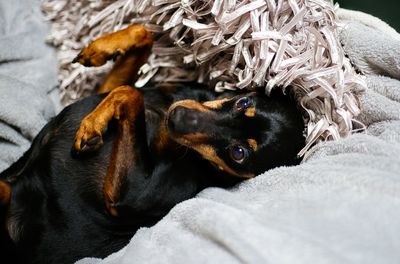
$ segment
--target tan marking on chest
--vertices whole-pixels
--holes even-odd
[[[155,146],[157,152],[161,152],[164,149],[169,145],[171,141],[169,136],[167,128],[165,126],[161,125],[159,129],[159,131],[156,142]]]
[[[10,186],[6,183],[2,181],[0,181],[0,206],[4,206],[9,204],[10,203],[11,195],[11,190]]]

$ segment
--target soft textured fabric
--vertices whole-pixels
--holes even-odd
[[[335,11],[337,6],[331,0],[249,0],[239,1],[203,0],[199,1],[163,0],[118,0],[111,2],[107,0],[82,0],[78,2],[66,0],[43,0],[43,9],[52,22],[52,29],[49,38],[56,47],[60,65],[59,80],[64,102],[78,99],[94,89],[101,79],[99,73],[109,71],[107,66],[87,68],[70,63],[83,47],[101,35],[121,29],[132,23],[142,23],[153,33],[154,45],[147,63],[141,68],[136,87],[141,87],[150,79],[155,82],[174,81],[182,82],[193,81],[201,82],[218,91],[225,90],[247,89],[255,87],[264,88],[267,94],[273,89],[284,89],[290,85],[291,93],[303,110],[306,126],[306,145],[299,153],[302,157],[315,143],[329,139],[345,138],[352,133],[358,124],[353,122],[360,111],[353,93],[354,89],[366,86],[356,73],[343,52],[338,39],[339,21]]]
[[[400,83],[397,79],[400,73],[399,56],[400,41],[373,27],[352,21],[341,34],[341,40],[354,65],[365,73],[369,89],[359,94],[363,111],[360,118],[367,126],[367,130],[342,140],[316,145],[305,161],[299,166],[277,168],[245,182],[230,190],[211,188],[204,190],[195,198],[179,204],[163,219],[153,227],[140,229],[125,248],[103,260],[89,258],[82,260],[78,264],[97,263],[108,264],[117,263],[257,263],[399,263],[400,257]]]
[[[272,170],[229,190],[214,188],[206,189],[195,198],[177,205],[166,217],[153,227],[140,229],[127,247],[104,260],[86,259],[79,263],[292,263],[399,263],[400,257],[400,157],[400,91],[398,55],[400,43],[379,27],[352,22],[341,35],[341,40],[354,65],[367,76],[368,89],[359,94],[363,111],[359,118],[368,126],[367,131],[336,142],[328,142],[315,147],[305,162],[299,166]],[[48,95],[55,83],[56,69],[55,58],[50,49],[43,44],[46,28],[36,7],[39,2],[32,0],[0,1],[0,171],[17,159],[29,145],[31,140],[54,113],[54,109]]]
[[[53,103],[49,96],[52,89],[56,84],[57,67],[55,54],[51,48],[45,45],[45,39],[47,28],[43,20],[39,7],[39,0],[17,0],[9,1],[0,1],[0,171],[5,169],[19,158],[29,147],[32,140],[51,116],[55,114]]]

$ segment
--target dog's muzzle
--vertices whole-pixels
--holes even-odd
[[[171,133],[179,135],[190,134],[201,132],[204,132],[205,123],[207,114],[200,112],[194,109],[187,108],[183,106],[177,106],[171,110],[168,115],[167,122],[168,129]]]

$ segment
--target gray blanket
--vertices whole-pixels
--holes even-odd
[[[397,79],[400,75],[400,43],[377,29],[360,24],[352,24],[342,35],[343,43],[354,64],[365,74],[369,89],[361,95],[363,114],[359,117],[368,127],[367,131],[337,142],[328,142],[315,147],[310,157],[300,166],[275,169],[228,190],[209,188],[195,198],[179,204],[161,221],[153,227],[140,229],[124,249],[103,260],[85,259],[79,263],[400,263],[400,83]],[[29,145],[31,140],[45,123],[54,113],[54,108],[48,96],[55,84],[56,72],[55,59],[50,49],[43,44],[46,28],[41,18],[36,0],[0,1],[0,172],[18,158]]]
[[[54,107],[52,102],[49,98],[49,93],[56,84],[57,65],[55,55],[52,49],[44,44],[47,28],[42,18],[38,0],[17,0],[9,1],[0,1],[0,172],[14,162],[29,148],[31,141],[54,113]]]
[[[341,35],[343,44],[352,61],[358,69],[366,75],[368,89],[360,95],[363,111],[360,119],[368,126],[366,131],[336,142],[326,142],[315,147],[311,155],[300,166],[276,168],[229,190],[214,188],[206,189],[195,198],[179,204],[163,219],[153,227],[140,229],[125,248],[103,260],[93,259],[83,259],[78,264],[99,263],[106,264],[119,263],[270,263],[400,263],[400,81],[400,41],[375,28],[359,23],[351,23]]]

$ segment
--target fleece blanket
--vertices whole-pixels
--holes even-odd
[[[342,13],[344,19],[359,21],[348,24],[341,36],[341,41],[354,66],[364,75],[369,88],[359,94],[363,112],[359,118],[367,127],[366,131],[336,142],[328,142],[316,145],[300,166],[277,168],[228,190],[213,188],[206,189],[195,198],[177,205],[166,217],[153,227],[140,229],[125,248],[103,260],[89,258],[81,260],[79,264],[94,263],[400,263],[400,157],[400,43],[398,34],[382,23],[365,15]],[[29,145],[31,140],[56,110],[49,97],[55,84],[56,70],[55,57],[43,41],[46,29],[38,9],[39,0],[0,1],[0,172],[17,159]]]
[[[103,260],[87,258],[77,262],[81,264],[150,263],[343,263],[400,263],[400,80],[400,42],[397,35],[382,22],[377,23],[367,18],[371,26],[361,20],[347,24],[340,37],[345,50],[357,70],[364,74],[369,89],[358,92],[363,112],[359,118],[366,126],[366,131],[335,142],[327,142],[316,145],[301,165],[293,167],[282,167],[267,172],[253,179],[244,182],[229,190],[210,188],[203,191],[196,198],[183,202],[172,209],[168,215],[153,227],[140,229],[125,248]],[[355,17],[345,13],[347,19]]]
[[[39,5],[39,0],[14,0],[12,1],[0,1],[0,172],[5,169],[19,158],[29,147],[32,140],[44,125],[55,112],[55,107],[50,98],[57,98],[56,94],[57,90],[52,93],[53,89],[56,85],[57,64],[54,52],[50,47],[46,46],[44,41],[47,33],[47,27],[43,20]]]

